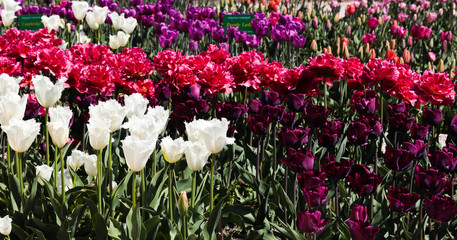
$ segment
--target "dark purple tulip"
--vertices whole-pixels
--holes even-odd
[[[403,148],[398,149],[392,148],[394,147],[388,146],[386,147],[385,158],[384,160],[387,167],[395,171],[401,171],[405,170],[409,167],[416,156],[417,150],[414,145],[411,144],[414,149],[414,152]]]
[[[297,214],[297,219],[296,223],[298,228],[300,232],[305,233],[316,233],[322,231],[329,220],[329,217],[328,217],[324,219],[320,219],[321,217],[321,212],[316,210],[309,210],[305,212],[298,211]]]
[[[147,27],[152,27],[154,25],[154,21],[153,17],[145,15],[142,15],[141,21],[144,26]]]
[[[196,52],[198,49],[198,41],[189,41],[189,51],[194,52]]]
[[[398,189],[392,187],[388,189],[387,197],[391,210],[395,211],[396,212],[408,212],[412,210],[415,206],[416,202],[419,200],[420,196],[419,194],[413,194],[409,192],[409,189],[403,187]]]
[[[302,93],[297,94],[289,93],[287,96],[287,103],[290,110],[294,112],[302,112],[306,106],[309,102],[309,98],[308,100],[305,100],[305,94],[300,94]]]
[[[31,102],[30,97],[29,97],[26,104],[26,108],[24,116],[24,120],[33,119],[37,117],[41,109],[41,105],[36,100]]]
[[[423,112],[422,119],[425,124],[430,125],[437,125],[441,122],[443,117],[440,109],[431,109],[427,108],[423,110]]]
[[[295,123],[295,113],[291,112],[286,112],[285,110],[283,117],[280,121],[280,123],[284,126],[288,127],[292,127]]]
[[[358,145],[363,146],[368,144],[368,138],[370,130],[363,122],[359,121],[355,121],[351,122],[346,132],[348,143],[352,145]]]
[[[242,31],[236,31],[234,34],[235,41],[238,43],[245,43],[248,36],[246,32]]]
[[[429,127],[427,124],[426,126],[419,124],[413,123],[411,129],[410,128],[411,133],[411,137],[414,139],[421,140],[426,140],[426,139],[428,135]]]
[[[371,194],[377,187],[383,178],[372,172],[364,165],[360,164],[355,164],[352,168],[350,173],[348,177],[349,181],[354,192],[361,196],[365,196]]]
[[[270,122],[269,118],[258,114],[259,115],[249,116],[248,121],[248,125],[251,131],[257,135],[265,135],[268,131],[270,123]]]
[[[351,210],[350,216],[350,220],[360,222],[366,222],[368,221],[367,208],[366,206],[363,206],[356,204],[355,203]]]
[[[264,105],[262,108],[262,115],[267,116],[271,121],[276,122],[280,121],[282,118],[284,113],[285,107],[286,106],[280,105],[272,106],[268,105]]]
[[[211,29],[211,35],[216,42],[221,43],[226,42],[228,40],[228,36],[224,34],[225,29],[219,26],[216,26]]]
[[[367,99],[363,98],[359,98],[357,99],[353,99],[351,102],[359,114],[367,115],[368,114],[372,114],[374,113],[376,109],[376,105],[377,99],[375,98]]]
[[[399,131],[405,131],[409,130],[414,122],[415,121],[413,117],[409,117],[409,109],[405,104],[403,101],[402,103],[394,104],[389,104],[388,108],[389,116],[388,114],[389,123],[392,128],[393,129]]]
[[[257,36],[246,35],[245,42],[246,40],[246,45],[250,48],[257,48],[260,44],[262,40],[262,38]]]
[[[317,18],[313,18],[312,21],[312,28],[317,29],[318,27],[318,19]]]
[[[449,151],[444,151],[447,149],[442,149],[444,150],[438,150],[431,154],[428,154],[429,159],[433,167],[434,167],[441,171],[446,172],[451,172],[456,168],[457,162],[457,157],[455,157],[453,152]]]
[[[30,5],[29,8],[29,13],[32,14],[37,14],[41,11],[40,10],[39,6],[35,5]]]
[[[378,18],[374,17],[370,17],[368,21],[368,28],[373,29],[377,28],[379,24],[379,22]]]
[[[281,159],[281,161],[293,171],[297,173],[300,173],[307,170],[313,169],[314,161],[314,157],[311,151],[309,150],[301,149],[297,151],[292,148],[289,148],[288,152],[287,157],[286,159]]]
[[[319,186],[325,186],[325,172],[319,172],[315,169],[311,169],[297,174],[297,180],[301,189],[307,190],[315,188]]]
[[[159,84],[157,88],[155,90],[155,94],[156,98],[160,99],[161,100],[169,100],[167,99],[171,98],[171,91],[169,85],[165,84]]]
[[[216,15],[216,9],[212,7],[204,7],[201,12],[201,15],[205,18],[214,18]]]
[[[368,44],[372,45],[376,40],[376,35],[374,34],[365,33],[363,36],[363,43],[365,44],[369,43]]]
[[[414,25],[411,29],[411,35],[412,35],[414,39],[421,39],[426,40],[430,38],[433,31],[431,31],[433,30],[424,26]]]
[[[416,166],[415,170],[415,179],[417,187],[424,191],[429,192],[433,194],[438,194],[442,193],[447,183],[447,181],[445,178],[445,173],[438,170],[434,168],[430,168],[429,170],[425,170],[425,169],[419,166]]]
[[[330,155],[330,159],[328,159],[324,165],[321,165],[321,169],[325,172],[327,177],[339,180],[347,177],[354,163],[354,160],[350,159],[341,159],[340,162],[335,161],[334,154]]]
[[[304,115],[305,123],[310,126],[313,127],[318,127],[322,126],[326,121],[327,123],[327,118],[329,117],[330,113],[329,109],[326,109],[325,107],[317,105],[309,104],[304,110]]]
[[[310,130],[309,128],[305,129],[301,127],[291,129],[287,127],[283,127],[279,133],[278,134],[279,142],[286,148],[291,148],[298,149],[305,145],[307,141],[309,132]]]
[[[143,3],[143,0],[131,0],[131,5],[135,7],[135,6],[140,5],[144,4]]]
[[[277,42],[281,42],[281,41],[285,40],[284,29],[277,25],[272,28],[270,32],[271,34],[272,39]]]
[[[407,32],[405,28],[397,25],[392,25],[391,28],[391,33],[394,37],[401,38],[405,37]]]
[[[199,41],[203,38],[204,34],[205,33],[203,29],[199,28],[191,27],[189,30],[190,38],[194,41]]]
[[[110,11],[117,11],[119,8],[119,3],[117,2],[113,2],[109,4],[108,7]]]
[[[296,48],[303,48],[306,42],[306,38],[301,36],[294,36],[293,39],[293,46]]]
[[[330,122],[326,122],[324,126],[318,131],[318,135],[319,143],[321,146],[328,147],[334,147],[339,138],[339,135],[342,133],[343,127],[342,123],[339,121],[328,121]]]
[[[306,190],[304,190],[304,197],[306,204],[307,202],[310,207],[318,207],[323,205],[327,202],[328,188],[325,186],[316,186],[318,187],[312,189]]]
[[[238,27],[227,27],[227,34],[229,38],[235,38],[235,33],[238,32]]]
[[[265,14],[261,13],[257,13],[256,15],[255,13],[255,18],[251,20],[251,25],[254,32],[256,36],[263,36],[267,33],[271,23],[269,18],[265,17]]]
[[[236,102],[224,102],[220,103],[217,103],[217,115],[220,119],[222,117],[233,121],[237,120],[241,118],[245,115],[247,111],[247,107],[244,105],[240,103]]]
[[[192,24],[192,20],[186,19],[180,19],[179,24],[179,31],[184,32],[189,32],[190,27]]]
[[[256,114],[260,113],[262,108],[262,104],[261,101],[253,99],[251,99],[248,104],[249,112],[249,113],[253,113]]]
[[[421,140],[415,140],[415,142],[414,144],[417,151],[416,158],[420,159],[425,157],[425,156],[427,152],[427,148],[428,144]]]
[[[194,84],[190,85],[186,85],[182,87],[182,92],[189,98],[197,101],[198,100],[201,98],[201,86],[198,84]]]
[[[456,137],[457,137],[457,115],[455,115],[452,119],[450,123],[448,128],[448,132],[451,136]]]
[[[376,227],[372,227],[368,221],[363,222],[359,221],[356,221],[348,220],[347,223],[350,229],[351,234],[351,238],[354,240],[374,240],[377,234],[380,230],[380,228]]]
[[[261,101],[263,105],[268,105],[275,106],[279,104],[280,102],[279,95],[277,92],[273,91],[269,91],[263,90],[261,94]]]
[[[425,199],[425,207],[426,211],[429,216],[429,217],[438,222],[443,223],[449,222],[451,220],[456,217],[457,213],[457,208],[455,205],[456,201],[451,198],[453,197],[443,197],[438,195],[434,195],[430,200],[427,196]]]

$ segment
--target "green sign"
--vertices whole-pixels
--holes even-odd
[[[19,15],[18,18],[18,26],[19,30],[30,30],[35,31],[39,29],[44,28],[41,18],[44,15],[40,14],[35,14],[37,15]]]
[[[254,14],[244,14],[242,15],[224,15],[223,18],[223,26],[225,30],[225,34],[227,34],[227,27],[238,27],[238,30],[246,32],[248,34],[252,35],[255,33],[254,32],[251,25],[251,20],[254,19]]]

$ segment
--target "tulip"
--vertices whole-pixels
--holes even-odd
[[[120,47],[120,41],[118,37],[116,36],[118,35],[110,35],[109,38],[109,45],[111,49],[116,50]]]
[[[436,221],[441,223],[445,223],[448,222],[456,217],[457,213],[457,208],[455,205],[456,201],[450,197],[443,197],[438,195],[434,195],[430,200],[427,196],[425,199],[425,207],[426,211],[430,218],[431,218]]]
[[[227,137],[228,126],[229,122],[224,118],[220,119],[213,119],[209,121],[205,120],[195,120],[189,123],[185,123],[188,136],[190,141],[199,141],[203,143],[207,147],[208,151],[214,154],[218,153],[228,144],[233,144],[235,139]]]
[[[60,28],[64,28],[64,24],[59,15],[53,15],[50,17],[45,16],[47,15],[43,15],[41,18],[43,25],[48,28],[48,30],[49,34],[52,30],[58,31],[60,26]]]
[[[0,74],[0,83],[2,87],[1,89],[0,87],[0,96],[3,96],[7,94],[8,93],[13,93],[18,94],[19,90],[19,84],[21,80],[20,78],[12,77],[5,73],[1,73],[3,74]]]
[[[1,11],[1,17],[3,25],[8,28],[9,27],[11,26],[15,18],[17,18],[14,11],[4,9],[4,10]]]
[[[104,118],[91,117],[88,124],[87,125],[89,136],[90,145],[96,150],[101,150],[107,146],[105,145],[108,145],[110,134],[110,130],[111,120]]]
[[[198,142],[186,142],[186,147],[184,151],[186,158],[187,163],[189,168],[193,171],[192,192],[191,204],[192,208],[195,206],[195,199],[196,177],[196,172],[202,169],[206,165],[208,158],[211,154],[207,149],[203,143],[196,141]]]
[[[79,21],[81,21],[85,17],[87,12],[89,8],[89,4],[85,1],[72,1],[72,10],[76,19]]]
[[[326,203],[327,199],[328,192],[328,188],[324,186],[318,186],[316,187],[308,190],[304,190],[304,198],[306,202],[311,207],[317,207],[321,206]]]
[[[125,47],[127,44],[130,37],[130,34],[127,34],[122,31],[119,31],[117,34],[117,38],[119,42],[120,46],[121,47]]]
[[[306,191],[310,190],[319,186],[325,186],[325,174],[324,172],[320,172],[314,169],[305,171],[302,172],[297,174],[297,180],[299,184],[300,188],[304,189],[304,191]]]
[[[162,149],[164,159],[168,162],[171,163],[175,163],[180,160],[183,154],[186,147],[184,140],[181,137],[172,141],[171,137],[167,136],[167,137],[163,138],[161,143],[160,145]]]
[[[347,223],[350,229],[351,234],[351,238],[355,240],[371,240],[375,239],[376,236],[380,229],[380,228],[376,227],[372,227],[368,221],[363,222],[359,221],[356,221],[348,220]]]
[[[329,217],[325,218],[326,219],[321,219],[321,212],[316,210],[309,210],[305,212],[298,211],[297,214],[296,226],[297,226],[299,231],[303,233],[316,233],[322,231],[325,226],[329,220]]]
[[[134,116],[139,117],[143,116],[145,114],[149,101],[140,94],[138,93],[134,93],[130,95],[129,95],[124,98],[125,108],[127,109],[127,113],[126,114],[127,118],[130,118]]]
[[[120,29],[121,29],[122,25],[123,26],[125,18],[124,19],[124,14],[123,12],[120,16],[117,12],[113,12],[109,14],[108,15],[111,20],[112,25],[113,27],[116,31]]]
[[[448,128],[448,132],[451,136],[456,137],[457,135],[457,115],[455,115],[452,119],[450,123]]]
[[[408,212],[412,210],[415,206],[416,202],[419,200],[420,196],[419,194],[411,194],[408,189],[403,187],[398,189],[392,187],[388,189],[387,197],[391,209],[396,212]]]
[[[294,150],[293,148],[289,148],[288,154],[286,159],[281,159],[282,162],[286,165],[293,171],[299,173],[304,171],[307,170],[313,169],[314,161],[314,157],[311,151],[303,149],[303,148],[298,151]]]
[[[453,172],[457,165],[457,158],[456,154],[449,150],[445,148],[442,149],[444,150],[438,150],[428,155],[431,165],[441,171],[446,172]]]
[[[97,166],[97,156],[93,154],[94,155],[89,155],[85,158],[84,159],[84,168],[87,175],[95,177],[98,173]]]
[[[140,117],[133,116],[128,122],[122,125],[123,128],[128,128],[130,133],[135,136],[141,139],[147,139],[145,138],[155,137],[157,138],[160,133],[163,132],[167,124],[169,115],[169,110],[165,110],[162,106],[157,106],[153,108],[149,107],[147,112],[148,113]]]
[[[365,206],[361,206],[355,203],[351,210],[350,216],[350,220],[358,222],[364,222],[368,221],[367,212],[367,207]]]
[[[33,119],[31,119],[26,121],[19,119],[14,118],[9,121],[8,125],[2,125],[1,129],[7,133],[8,141],[11,147],[15,151],[21,153],[27,151],[28,149],[34,141],[40,130],[40,124]]]
[[[124,23],[121,27],[121,28],[125,33],[130,34],[133,32],[135,28],[138,24],[137,20],[135,18],[131,17],[124,19]]]
[[[12,219],[7,215],[4,217],[0,218],[0,233],[6,236],[9,236],[10,232],[11,234],[12,226]]]
[[[185,191],[182,191],[178,200],[178,208],[179,212],[183,219],[183,234],[185,239],[187,236],[187,228],[188,230],[187,223],[187,218],[188,204],[188,200],[187,195]]]
[[[125,108],[119,103],[115,100],[114,99],[104,102],[100,102],[98,105],[89,107],[89,113],[92,119],[93,118],[106,118],[110,123],[109,128],[110,132],[114,132],[121,128],[122,122],[123,122],[127,112],[127,109]]]
[[[63,78],[59,79],[57,83],[53,84],[49,78],[45,76],[39,75],[37,75],[31,78],[35,88],[35,92],[38,101],[43,107],[48,108],[52,106],[60,99],[63,89],[63,84],[66,80]]]
[[[70,157],[69,155],[67,158],[67,166],[71,168],[71,169],[75,171],[81,167],[89,156],[89,155],[85,153],[78,150],[73,150]]]
[[[327,161],[327,163],[321,166],[321,168],[329,178],[333,178],[339,180],[347,177],[354,163],[354,160],[350,159],[343,159],[339,162],[335,161],[334,156],[335,155],[330,155],[333,156],[333,159],[330,158],[330,161]]]
[[[61,149],[66,143],[69,136],[69,124],[73,114],[71,110],[67,107],[62,107],[58,107],[49,109],[49,114],[51,118],[51,121],[47,123],[51,137],[54,143]]]
[[[292,129],[285,127],[284,126],[278,134],[279,142],[286,148],[291,148],[298,149],[305,145],[308,139],[308,135],[310,131],[310,129],[309,128],[305,129],[300,127]]]
[[[443,116],[442,113],[440,109],[432,109],[426,108],[424,109],[423,110],[422,119],[425,124],[435,126],[439,124],[442,120]]]
[[[57,178],[65,179],[63,181],[57,182],[57,188],[58,192],[62,194],[62,196],[65,196],[64,191],[66,192],[67,191],[72,188],[73,185],[71,175],[69,170],[65,169],[62,177],[62,170],[57,174]]]
[[[408,150],[403,148],[397,149],[394,148],[390,146],[386,146],[385,158],[385,162],[387,167],[395,171],[401,171],[405,170],[409,167],[416,156],[417,151],[415,148],[415,152],[408,151]]]
[[[94,6],[93,8],[93,12],[95,20],[96,23],[100,25],[104,23],[106,19],[107,15],[109,12],[108,7],[105,6],[105,7]]]
[[[10,120],[13,119],[20,119],[24,118],[24,113],[25,113],[28,95],[24,95],[22,98],[18,95],[15,93],[10,92],[2,96],[0,96],[0,123],[3,127],[4,126],[8,125]]]
[[[122,142],[123,146],[122,146],[126,162],[128,166],[132,171],[137,172],[141,171],[145,166],[147,161],[154,150],[156,143],[157,139],[140,139],[134,136],[127,136]]]
[[[443,191],[448,181],[445,178],[446,173],[442,172],[441,172],[434,168],[433,167],[428,170],[426,170],[420,166],[416,166],[415,173],[414,177],[415,177],[417,187],[421,188],[420,189],[433,194],[441,194]]]
[[[360,196],[365,196],[371,194],[377,187],[382,180],[382,177],[381,177],[374,173],[369,170],[366,166],[359,164],[353,166],[351,171],[348,177],[349,181],[354,192],[358,194]]]
[[[87,12],[86,17],[85,15],[85,19],[87,23],[92,30],[97,30],[99,27],[99,25],[96,20],[94,12]]]
[[[45,182],[44,184],[43,180],[49,181],[53,172],[53,168],[47,165],[36,166],[36,174],[38,178],[38,183],[42,186],[44,186]]]

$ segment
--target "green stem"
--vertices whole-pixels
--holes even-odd
[[[173,165],[171,164],[169,164],[169,174],[168,178],[169,182],[168,184],[169,200],[169,217],[172,223],[173,221],[173,197],[172,174]]]
[[[215,167],[216,155],[214,154],[212,154],[211,168],[210,183],[210,212],[212,212],[214,203],[213,204],[214,198],[214,175]]]
[[[55,145],[54,158],[54,188],[58,189],[57,188],[57,181],[58,165],[58,155],[57,155],[58,153],[58,149]]]
[[[323,80],[324,79],[323,83],[324,81],[324,106],[327,110],[327,89],[326,78],[324,76]]]
[[[19,181],[20,187],[21,202],[23,203],[24,195],[24,187],[22,175],[22,162],[18,152],[16,151],[15,150],[15,155],[17,163],[17,169]]]
[[[60,162],[61,170],[60,168],[61,174],[61,180],[62,200],[62,206],[64,206],[65,202],[65,179],[64,168],[64,164],[62,152],[62,149],[60,149]]]
[[[155,176],[156,172],[157,163],[156,154],[156,149],[154,149],[153,154],[153,176]]]
[[[102,198],[101,194],[102,176],[102,150],[97,150],[97,185],[98,201],[99,213],[102,214]]]
[[[136,206],[136,172],[133,172],[132,179],[132,200],[133,208],[137,207]]]
[[[8,169],[11,174],[13,174],[13,170],[11,164],[11,150],[8,140],[7,142],[7,157],[8,165]]]
[[[140,173],[141,175],[141,195],[142,203],[141,201],[142,206],[146,206],[145,201],[145,195],[146,189],[145,185],[146,181],[145,176],[145,172],[144,168],[143,168]]]
[[[114,134],[110,133],[108,147],[108,183],[110,195],[112,198],[113,194],[112,181],[113,181],[112,174],[112,135]]]
[[[45,132],[46,150],[46,162],[48,166],[50,165],[49,146],[49,140],[48,125],[47,125],[49,118],[49,108],[46,108],[45,123]]]
[[[196,184],[197,172],[195,171],[193,172],[192,187],[192,194],[191,203],[191,207],[194,208],[195,204],[195,198]]]
[[[183,239],[187,239],[187,234],[188,236],[187,232],[188,228],[187,217],[185,214],[183,217],[183,224],[184,222],[183,227]]]

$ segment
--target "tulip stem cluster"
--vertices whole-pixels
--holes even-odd
[[[102,204],[102,194],[101,196],[102,182],[103,177],[102,174],[102,150],[97,150],[97,189],[99,213],[102,214],[102,209],[103,211]]]
[[[193,171],[192,176],[192,190],[191,207],[194,208],[195,206],[195,198],[196,184],[197,172],[195,171]]]
[[[49,108],[46,108],[45,123],[45,132],[46,150],[46,163],[48,166],[50,165],[49,142],[48,122],[49,120]]]
[[[173,178],[173,164],[169,164],[169,174],[168,178],[169,182],[168,181],[169,203],[169,217],[171,222],[173,222],[173,188],[172,184],[173,184],[172,176]]]
[[[62,206],[66,205],[65,204],[65,181],[64,164],[62,150],[62,149],[59,150],[60,154],[60,160],[61,182],[62,200]],[[56,150],[57,152],[57,149]]]
[[[132,205],[134,209],[136,206],[136,173],[137,172],[133,171],[132,178]]]
[[[16,150],[15,153],[17,168],[18,175],[20,187],[21,202],[23,203],[24,197],[24,186],[22,174],[22,161],[20,157],[20,155]]]
[[[216,155],[214,154],[212,154],[211,166],[210,183],[210,212],[212,212],[214,204],[214,173],[215,169]]]
[[[112,198],[113,193],[112,182],[113,181],[112,176],[112,135],[113,135],[110,131],[108,146],[108,181],[109,191]]]

